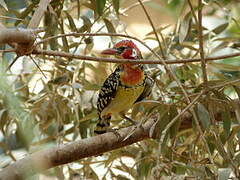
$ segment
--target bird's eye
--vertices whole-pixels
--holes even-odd
[[[127,48],[123,46],[122,46],[118,48],[117,49],[121,52],[122,52]]]
[[[132,49],[132,55],[130,56],[135,57],[137,56],[137,51],[134,49]]]

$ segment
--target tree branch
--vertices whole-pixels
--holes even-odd
[[[88,56],[78,55],[64,52],[48,50],[43,50],[35,47],[40,44],[48,41],[55,38],[59,38],[65,36],[119,36],[133,39],[138,41],[141,43],[152,52],[156,53],[155,52],[143,42],[137,38],[130,36],[122,34],[100,33],[69,33],[67,34],[62,34],[50,37],[43,40],[35,44],[32,48],[28,48],[28,52],[26,55],[32,54],[41,55],[58,56],[62,57],[79,59],[84,60],[101,62],[124,63],[128,63],[151,64],[164,64],[162,65],[171,64],[182,64],[196,62],[201,62],[201,58],[191,59],[187,59],[165,60],[153,59],[147,60],[138,60],[107,58],[100,58]],[[34,29],[36,30],[30,29],[9,29],[0,24],[1,31],[0,32],[0,44],[6,44],[6,43],[10,44],[12,43],[27,44],[34,41],[35,35],[35,33],[44,31],[41,29]],[[234,53],[232,54],[224,55],[220,56],[208,57],[205,58],[205,61],[209,61],[220,60],[235,57],[240,56],[240,53]],[[9,52],[13,52],[13,51],[17,52],[17,50],[15,49],[10,49]],[[158,54],[155,56],[159,58]]]
[[[29,29],[18,28],[14,29],[5,28],[1,27],[0,32],[0,44],[15,43],[19,43],[26,44],[33,43],[35,40],[35,36],[33,32],[33,30]]]
[[[54,147],[36,152],[22,159],[17,161],[0,171],[0,180],[21,180],[43,171],[57,166],[76,161],[82,159],[86,157],[96,156],[106,152],[132,144],[141,140],[158,136],[160,132],[156,125],[159,122],[156,117],[151,117],[143,126],[142,124],[143,128],[137,128],[133,134],[129,138],[124,141],[123,140],[132,130],[133,126],[128,127],[121,129],[116,132],[121,136],[119,137],[111,132],[96,136],[80,140],[67,144],[63,145],[59,145]],[[195,105],[203,93],[202,91],[192,102],[192,103],[187,106],[167,125],[166,129],[169,129],[176,119],[182,118],[181,119],[180,131],[181,130],[187,129],[192,127],[193,115],[186,110]],[[222,121],[222,107],[216,107],[217,109],[215,116],[218,121]],[[231,110],[231,116],[235,116],[234,108]],[[162,131],[161,137],[165,136],[165,131]],[[233,102],[239,104],[239,99]]]
[[[33,29],[38,27],[42,18],[44,14],[47,9],[48,4],[52,1],[50,0],[42,0],[39,2],[39,6],[38,8],[35,12],[28,25],[28,28]]]
[[[205,87],[207,87],[208,78],[207,76],[206,63],[204,51],[203,44],[204,43],[203,40],[203,36],[202,19],[202,9],[203,7],[202,0],[198,0],[198,32],[199,46],[201,61],[201,66],[203,74],[203,78]]]
[[[152,126],[155,122],[156,118],[154,117],[144,124],[142,128],[137,128],[136,130],[129,138],[124,141],[123,140],[133,128],[132,126],[122,129],[117,132],[121,137],[115,135],[111,132],[96,136],[76,141],[75,142],[51,148],[34,153],[10,165],[1,171],[0,172],[0,180],[19,180],[24,179],[31,176],[35,174],[54,167],[60,165],[72,162],[87,157],[100,155],[100,154],[122,147],[129,145],[147,138],[149,138],[149,131]]]
[[[39,55],[57,56],[62,57],[69,58],[73,58],[81,60],[85,60],[92,61],[101,62],[120,63],[127,63],[150,64],[162,64],[164,63],[160,60],[141,60],[125,59],[107,58],[103,58],[88,56],[73,54],[64,52],[49,50],[48,50],[37,49],[33,50],[32,54]],[[197,59],[187,59],[165,60],[164,62],[167,64],[182,64],[196,62],[201,62],[201,59],[199,58],[195,58]],[[240,56],[240,53],[234,53],[232,54],[224,55],[205,58],[206,61],[210,61],[219,60]]]

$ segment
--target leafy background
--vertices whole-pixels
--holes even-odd
[[[145,140],[136,144],[112,151],[99,157],[90,157],[62,166],[50,170],[40,175],[36,175],[33,179],[165,179],[175,178],[180,179],[188,178],[197,179],[227,179],[231,177],[239,176],[240,153],[239,148],[240,138],[239,83],[228,83],[239,78],[239,57],[207,62],[208,85],[212,88],[206,95],[201,96],[192,110],[186,113],[166,132],[165,137],[161,135],[168,123],[186,107],[188,103],[176,82],[162,65],[147,65],[147,70],[155,80],[153,92],[149,100],[135,105],[129,114],[134,120],[145,121],[154,113],[159,114],[159,122],[157,126],[159,133],[158,138]],[[68,58],[37,56],[33,57],[44,73],[42,74],[29,57],[20,57],[6,75],[4,69],[15,57],[15,53],[3,53],[1,58],[0,101],[0,168],[4,168],[12,162],[22,158],[27,154],[45,148],[93,136],[93,131],[97,121],[96,106],[97,93],[107,75],[114,70],[115,65],[107,63],[95,63]],[[156,53],[169,59],[190,59],[199,57],[199,42],[197,24],[189,7],[189,0],[168,0],[143,1],[158,33],[161,38],[161,50],[155,35],[138,1],[100,0],[61,0],[51,2],[40,26],[45,29],[45,33],[40,33],[37,41],[58,34],[63,34],[71,32],[84,32],[95,33],[102,32],[130,34],[135,36],[149,44]],[[205,0],[203,4],[203,28],[204,50],[206,57],[228,54],[239,52],[239,18],[240,6],[238,0]],[[105,47],[110,46],[121,38],[111,37],[64,37],[57,39],[53,39],[43,44],[42,48],[79,54],[95,56],[100,56],[99,51]],[[39,0],[0,0],[1,23],[8,27],[26,27],[38,6]],[[176,63],[171,67],[192,101],[204,88],[203,84],[201,63],[193,63],[181,64]],[[114,127],[124,127],[130,125],[116,116],[112,122]],[[153,54],[141,47],[145,59],[154,59]],[[199,7],[197,1],[190,1],[196,14]],[[2,50],[10,47],[1,45]]]

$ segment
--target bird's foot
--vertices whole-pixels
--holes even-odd
[[[142,125],[142,121],[138,122],[140,121],[136,121],[126,116],[125,114],[121,113],[120,115],[122,118],[127,120],[130,121],[133,126],[132,130],[128,133],[128,135],[122,140],[124,141],[128,139],[132,134],[135,134],[133,133],[137,130],[135,129],[141,128],[143,131],[144,129]]]
[[[142,122],[136,121],[128,117],[124,114],[120,115],[123,116],[121,117],[131,122],[133,126],[134,125],[135,126],[134,129],[140,128],[143,129]]]
[[[124,114],[121,114],[121,117],[126,120],[128,121],[133,125],[137,126],[137,125],[140,123],[128,117]]]
[[[127,140],[130,136],[134,134],[137,129],[139,128],[144,131],[144,129],[142,125],[142,122],[133,121],[135,122],[132,127],[132,129],[128,134],[123,140],[123,141]]]

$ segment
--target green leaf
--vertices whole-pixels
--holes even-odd
[[[218,26],[212,30],[214,33],[219,34],[222,32],[228,27],[229,23],[225,23],[223,24],[222,24]]]
[[[4,9],[8,11],[7,5],[6,4],[4,0],[0,0],[0,4]]]
[[[97,112],[98,111],[92,111],[92,112],[83,117],[78,121],[81,122],[82,122],[90,120],[94,118],[98,117]]]
[[[114,9],[115,10],[117,14],[119,14],[119,10],[120,2],[119,0],[112,0],[113,5]]]
[[[225,136],[228,137],[230,135],[231,123],[231,115],[229,109],[225,108],[225,109],[226,110],[221,113],[223,121],[223,125],[224,131]]]
[[[231,135],[229,136],[228,141],[233,141],[237,133],[238,134],[240,131],[240,126],[238,125],[236,125],[232,127]]]
[[[66,14],[69,24],[71,31],[76,32],[77,32],[77,29],[73,19],[71,15],[66,11],[63,12]]]
[[[80,9],[81,5],[80,0],[77,0],[77,7],[78,17],[79,20],[80,16],[80,11],[81,7]]]
[[[3,130],[4,126],[7,122],[8,118],[8,114],[6,109],[1,109],[0,112],[0,129]]]
[[[35,4],[30,4],[26,9],[16,16],[20,19],[23,19],[21,20],[17,20],[14,25],[17,26],[20,22],[21,24],[22,20],[26,18],[33,10],[35,6]]]
[[[229,180],[227,179],[229,178],[231,171],[232,173],[231,168],[221,168],[219,169],[218,170],[218,180]]]
[[[226,71],[240,71],[240,67],[235,65],[227,64],[223,63],[219,63],[211,62],[212,63],[208,63],[208,65],[214,68],[215,68]]]
[[[82,33],[80,32],[90,31],[92,26],[92,24],[90,20],[87,16],[81,16],[81,18],[83,21],[83,26],[78,29],[78,32]]]
[[[103,12],[106,2],[106,0],[96,0],[96,7],[97,13],[101,16]]]
[[[191,20],[192,16],[190,11],[184,18],[181,23],[181,24],[179,32],[179,42],[182,43],[184,41],[188,34],[190,28],[191,28],[190,24],[191,26]]]
[[[197,103],[197,114],[199,119],[201,123],[204,128],[205,129],[209,128],[210,124],[210,118],[209,114],[207,110],[203,105],[199,103],[198,105]]]
[[[103,19],[109,33],[116,33],[116,31],[112,23],[112,22],[105,18]],[[113,37],[110,38],[113,39]]]

